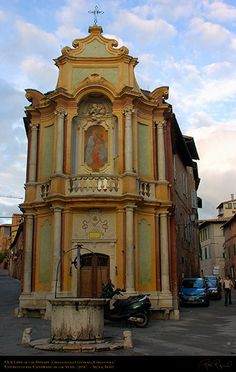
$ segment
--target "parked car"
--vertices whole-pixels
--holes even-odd
[[[195,278],[189,277],[191,278],[185,278],[183,279],[179,293],[179,296],[180,306],[189,305],[196,305],[209,306],[209,295],[207,287],[207,284],[204,278]]]
[[[211,299],[221,299],[222,297],[222,291],[221,286],[217,277],[212,275],[213,276],[206,276],[204,277],[208,287],[209,297]]]

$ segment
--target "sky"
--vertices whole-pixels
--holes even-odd
[[[230,199],[233,193],[236,199],[236,153],[235,149],[236,139],[236,0],[101,0],[97,2],[88,0],[0,0],[0,47],[2,51],[0,61],[0,191],[0,223],[11,223],[10,216],[14,213],[20,213],[18,206],[23,201],[26,169],[27,141],[23,121],[25,107],[30,104],[25,97],[25,89],[31,88],[45,93],[56,88],[58,70],[53,60],[61,55],[61,49],[65,46],[71,46],[74,39],[87,37],[89,26],[94,23],[94,16],[90,12],[97,5],[103,13],[98,15],[98,23],[103,29],[103,36],[117,40],[119,45],[128,47],[130,55],[137,58],[139,62],[135,69],[136,78],[141,88],[151,91],[160,86],[169,86],[169,98],[167,102],[171,104],[183,134],[194,137],[199,156],[198,166],[200,181],[198,196],[202,199],[203,207],[199,211],[199,219],[217,218],[217,206],[223,201]]]

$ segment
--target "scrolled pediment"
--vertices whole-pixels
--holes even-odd
[[[117,49],[118,44],[117,40],[113,39],[108,39],[101,35],[102,31],[101,27],[95,25],[89,28],[90,35],[82,39],[75,39],[72,43],[73,48],[66,46],[61,50],[63,56],[68,56],[72,57],[99,58],[104,58],[119,57],[122,55],[128,55],[129,51],[127,47],[123,46]]]

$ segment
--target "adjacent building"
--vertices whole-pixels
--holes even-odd
[[[225,268],[225,275],[230,275],[232,279],[236,279],[236,214],[234,214],[228,221],[224,223],[222,227],[223,229],[225,239],[224,246]]]
[[[169,91],[167,86],[159,87],[151,92],[141,89],[135,78],[134,69],[138,61],[130,55],[126,47],[118,48],[116,40],[104,38],[101,26],[94,25],[89,28],[89,36],[74,40],[73,47],[65,47],[55,63],[59,70],[58,82],[55,90],[44,94],[34,89],[26,89],[26,96],[30,103],[26,108],[24,121],[28,142],[28,154],[25,199],[21,206],[24,217],[24,263],[23,286],[20,298],[20,311],[22,315],[38,312],[50,316],[50,307],[47,300],[55,296],[82,297],[98,297],[101,293],[102,284],[111,279],[115,286],[125,288],[128,293],[146,292],[150,294],[153,310],[167,309],[172,317],[178,318],[178,288],[181,278],[186,275],[199,274],[198,208],[197,190],[199,182],[197,167],[198,154],[192,137],[183,136],[170,104],[166,103]],[[75,261],[80,259],[81,265],[75,265]]]
[[[201,271],[203,276],[210,275],[217,275],[215,276],[225,277],[225,251],[224,249],[225,239],[223,227],[226,222],[227,222],[228,218],[221,217],[214,219],[210,219],[200,222],[199,227],[200,234],[201,254]]]
[[[1,224],[0,227],[0,252],[7,252],[10,244],[11,234],[11,224]]]
[[[22,214],[13,213],[12,217],[11,234],[11,242],[9,248],[9,265],[8,269],[9,271],[9,275],[19,280],[22,280],[23,274],[23,239],[23,218]]]
[[[234,267],[235,245],[234,230],[234,225],[236,209],[236,199],[234,198],[234,194],[231,194],[231,199],[221,202],[217,207],[218,213],[216,218],[200,221],[199,227],[201,247],[201,269],[202,275],[215,275],[223,277],[228,274],[235,278]]]
[[[7,269],[8,267],[8,251],[10,244],[11,229],[11,225],[9,224],[1,224],[0,227],[0,268],[3,269]]]

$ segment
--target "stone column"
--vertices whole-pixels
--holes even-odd
[[[165,120],[156,122],[157,128],[157,147],[158,167],[158,180],[161,181],[166,180],[166,164],[165,153],[164,134],[164,130]]]
[[[168,226],[168,212],[164,212],[160,213],[160,243],[161,263],[161,284],[162,292],[166,293],[170,292],[169,273],[169,251]]]
[[[134,207],[132,206],[127,206],[125,210],[126,210],[126,291],[129,292],[134,292]]]
[[[37,161],[37,153],[38,141],[37,137],[38,129],[38,124],[30,124],[31,131],[30,132],[30,143],[29,162],[29,166],[28,181],[30,182],[34,182],[36,181]]]
[[[57,284],[57,293],[60,291],[61,287],[61,234],[61,227],[62,208],[57,206],[53,207],[54,213],[54,222],[53,243],[53,271],[52,286],[52,290],[55,294],[55,289]]]
[[[59,109],[54,113],[57,115],[56,137],[56,158],[55,173],[58,174],[63,174],[63,165],[64,145],[64,119],[67,114],[64,110],[63,108]]]
[[[32,285],[32,262],[33,242],[33,215],[25,215],[25,240],[24,261],[24,272],[23,293],[25,294],[29,294],[31,293]]]
[[[134,111],[132,107],[128,107],[124,109],[125,121],[125,172],[132,173],[133,173],[133,139],[132,120],[132,114]]]

